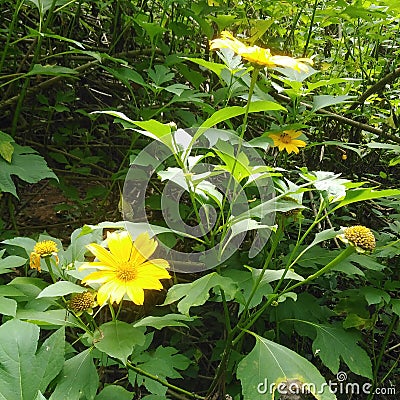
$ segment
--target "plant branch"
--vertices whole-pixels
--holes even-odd
[[[399,77],[400,77],[400,67],[390,73],[386,75],[376,83],[365,91],[350,107],[349,110],[354,110],[364,103],[367,98],[371,96],[373,94],[377,93],[382,89],[386,86],[385,85],[393,81]]]
[[[368,125],[329,111],[321,109],[315,113],[327,116],[333,119],[343,123],[365,131],[373,133],[377,135],[393,141],[400,144],[400,138],[394,135],[389,134],[382,130],[378,128]],[[292,101],[289,97],[283,95],[278,93],[271,93],[269,94],[277,100],[283,101],[288,103]],[[309,104],[304,102],[300,102],[300,104],[310,110],[314,107]]]

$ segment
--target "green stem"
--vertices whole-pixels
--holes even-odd
[[[169,388],[176,392],[181,393],[192,399],[205,400],[206,400],[206,398],[190,392],[186,390],[171,384],[155,375],[149,373],[135,366],[129,361],[126,361],[126,366],[131,370],[143,376],[145,376],[155,381],[160,383],[164,386]]]
[[[52,256],[45,256],[44,259],[50,275],[53,282],[54,283],[56,283],[57,279],[56,279],[51,265],[51,261],[50,257]]]
[[[306,43],[304,48],[302,57],[306,57],[307,50],[309,45],[313,29],[314,21],[317,7],[318,3],[318,0],[315,0],[313,8],[313,11],[310,23],[310,25],[307,38]]]
[[[253,287],[249,297],[246,302],[245,306],[240,319],[237,326],[240,326],[243,318],[246,314],[249,307],[250,303],[256,292],[260,283],[265,275],[265,272],[268,267],[269,266],[276,249],[279,243],[283,233],[281,224],[280,226],[279,224],[278,229],[273,238],[271,248],[267,257],[264,263],[264,265]]]
[[[399,318],[399,316],[395,315],[392,319],[390,324],[386,331],[377,359],[375,363],[373,378],[374,379],[373,384],[374,388],[376,388],[378,383],[378,373],[387,344],[394,329]],[[369,395],[367,400],[372,400],[374,397],[374,390],[372,390]]]

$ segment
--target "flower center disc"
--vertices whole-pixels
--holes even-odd
[[[117,274],[118,279],[125,282],[132,281],[135,277],[136,276],[135,271],[132,265],[128,263],[123,263],[125,264],[120,265]]]
[[[282,134],[281,137],[281,141],[286,144],[289,144],[291,141],[291,137],[287,134]]]

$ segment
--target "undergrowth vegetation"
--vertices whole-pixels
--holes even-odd
[[[400,297],[400,137],[399,133],[400,73],[400,5],[391,0],[252,1],[4,0],[0,6],[0,275],[0,398],[8,400],[173,399],[225,400],[300,399],[395,399],[400,391]]]

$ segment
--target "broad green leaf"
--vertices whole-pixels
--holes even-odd
[[[1,296],[0,297],[0,314],[6,315],[14,317],[16,316],[17,304],[17,302],[13,299],[9,299],[5,297]]]
[[[12,137],[5,133],[1,131],[0,132],[0,156],[9,163],[11,163],[14,150],[14,146],[13,145],[14,141]]]
[[[347,82],[351,81],[351,79],[345,78],[331,78],[333,79],[323,80],[323,79],[316,81],[318,82],[310,83],[312,82],[307,82],[307,87],[309,91],[315,90],[315,89],[320,87],[327,86],[335,84]]]
[[[16,268],[21,266],[25,264],[27,261],[25,258],[17,256],[9,256],[3,259],[0,259],[0,274],[11,272],[13,268]]]
[[[151,78],[153,82],[156,87],[160,87],[165,83],[171,81],[174,77],[174,73],[167,67],[161,64],[158,65],[155,65],[153,69],[149,69],[148,72],[149,77]]]
[[[77,285],[71,282],[65,281],[59,281],[45,288],[37,297],[38,298],[53,297],[57,297],[67,295],[73,293],[82,293],[87,291],[87,288]]]
[[[14,152],[11,164],[2,158],[0,158],[0,192],[9,192],[18,198],[15,185],[11,177],[13,175],[29,183],[35,183],[46,178],[52,178],[57,179],[56,175],[48,167],[43,157],[39,156],[31,147],[21,146],[15,143],[14,146]]]
[[[179,354],[177,348],[160,346],[153,352],[145,352],[135,357],[135,364],[141,369],[150,374],[154,375],[163,380],[166,380],[166,378],[177,379],[182,377],[178,370],[186,370],[190,364],[190,360],[182,354]],[[161,395],[165,395],[167,388],[160,383],[149,378],[139,375],[132,371],[129,374],[129,379],[132,384],[136,382],[139,386],[143,384],[150,393]]]
[[[386,143],[371,142],[366,144],[366,146],[370,148],[376,148],[383,149],[391,151],[398,153],[400,153],[400,145],[390,144],[392,143]]]
[[[208,61],[201,58],[181,57],[184,59],[188,60],[208,69],[213,72],[220,77],[221,75],[222,70],[226,69],[226,66],[222,64]]]
[[[240,115],[244,114],[246,110],[245,106],[242,107],[238,106],[232,106],[223,108],[217,111],[200,126],[199,130],[210,128],[215,125],[221,122]],[[277,103],[272,101],[257,101],[251,103],[249,109],[249,113],[267,111],[277,110],[286,111],[284,107]],[[197,132],[195,136],[197,136]]]
[[[126,363],[128,357],[132,354],[133,348],[137,345],[142,346],[145,341],[145,327],[140,327],[136,328],[127,323],[118,320],[102,324],[96,331],[93,338],[93,343],[96,348],[112,357],[118,358],[119,359]]]
[[[298,383],[298,385],[302,385],[311,392],[314,397],[319,400],[335,400],[336,396],[331,392],[324,379],[316,367],[306,359],[288,348],[257,335],[253,333],[250,333],[256,338],[256,343],[252,351],[239,362],[237,369],[237,376],[240,380],[242,384],[242,392],[244,400],[272,400],[277,397],[277,392],[278,385]]]
[[[138,132],[152,139],[159,141],[167,146],[171,149],[173,149],[172,141],[171,128],[169,125],[165,124],[155,120],[141,121],[134,121],[127,117],[124,113],[116,111],[97,111],[92,114],[105,114],[113,116],[119,119],[123,122],[125,122],[123,125],[125,129],[133,129]],[[135,126],[145,129],[144,131],[136,129]]]
[[[33,323],[37,325],[49,326],[79,326],[77,321],[75,317],[67,312],[65,309],[55,310],[39,311],[28,309],[18,309],[17,312],[16,317],[22,320],[26,320]]]
[[[400,316],[400,299],[393,299],[392,297],[391,302],[391,304],[393,312],[399,316]]]
[[[56,381],[56,387],[49,400],[71,400],[92,399],[95,397],[99,383],[99,379],[96,368],[93,362],[93,358],[91,353],[91,349],[87,349],[75,356],[65,361],[63,368]]]
[[[0,398],[3,400],[35,400],[39,390],[43,393],[49,384],[57,375],[61,369],[64,361],[64,330],[60,329],[48,338],[38,351],[39,328],[32,324],[15,319],[13,319],[0,326],[0,363],[1,367],[0,380]]]
[[[360,292],[364,295],[368,305],[377,304],[381,303],[382,299],[387,305],[389,303],[391,299],[389,294],[385,291],[381,289],[368,286],[360,288]]]
[[[314,112],[325,107],[333,105],[347,102],[355,98],[357,96],[343,95],[336,96],[328,95],[319,95],[313,97],[313,107],[311,111],[312,112]]]
[[[138,16],[134,21],[145,30],[148,35],[149,35],[151,43],[153,43],[156,36],[166,31],[167,30],[158,23],[152,23],[144,21],[142,21]]]
[[[231,269],[228,268],[222,271],[223,276],[229,277],[238,285],[238,289],[234,295],[236,299],[240,305],[240,312],[242,312],[245,304],[247,304],[248,299],[253,289],[254,283],[254,277],[250,271]],[[249,309],[253,308],[259,304],[260,304],[264,297],[268,295],[273,293],[272,287],[266,281],[261,281],[256,291],[253,296],[249,305]],[[228,296],[226,300],[231,300]]]
[[[284,268],[279,270],[266,270],[261,281],[262,282],[266,282],[268,283],[279,280],[285,272]],[[289,270],[288,270],[285,275],[285,279],[301,281],[305,280],[304,279],[303,277],[293,271]],[[259,277],[261,273],[261,269],[257,269],[248,267],[252,272],[253,276],[254,281],[255,280]]]
[[[300,253],[292,263],[291,265],[293,265],[298,262],[299,259],[308,251],[313,247],[322,242],[325,241],[335,238],[340,232],[341,231],[335,231],[333,227],[329,229],[325,230],[316,234],[314,240],[303,250]]]
[[[383,197],[387,197],[400,195],[400,189],[391,189],[376,191],[372,188],[358,188],[360,189],[351,190],[347,191],[345,198],[339,202],[339,204],[335,206],[331,212],[332,212],[342,207],[356,202],[370,200],[379,198]]]
[[[224,277],[215,272],[213,272],[196,280],[191,283],[183,284],[178,284],[171,287],[168,292],[165,300],[164,305],[170,304],[179,300],[178,305],[178,310],[183,314],[188,315],[191,307],[202,305],[208,300],[210,296],[209,291],[212,289],[221,288],[226,292],[228,296],[233,297],[237,289],[237,285],[230,278]]]
[[[150,86],[146,83],[141,75],[136,71],[128,67],[123,66],[121,67],[113,67],[113,68],[102,65],[101,67],[110,73],[115,77],[122,82],[128,87],[130,87],[130,83],[128,82],[133,82],[138,84],[144,87],[149,88]]]
[[[353,331],[347,331],[338,325],[320,325],[312,323],[317,332],[317,336],[313,343],[313,352],[319,356],[324,364],[335,374],[339,373],[340,359],[350,368],[348,369],[357,374],[368,378],[372,378],[372,370],[371,361],[365,350],[360,347],[357,343],[361,338],[359,332]]]
[[[15,287],[11,285],[0,285],[0,296],[11,297],[25,297],[25,294],[21,291],[19,290]]]
[[[41,17],[43,17],[45,12],[51,8],[53,1],[54,0],[28,0],[29,2],[34,4],[38,8],[39,14],[40,12]],[[67,2],[67,0],[56,0],[56,5],[63,4]]]
[[[67,75],[75,75],[79,73],[79,72],[73,69],[66,67],[59,66],[53,65],[47,65],[43,66],[39,64],[35,64],[32,69],[32,70],[27,73],[26,76],[39,75],[48,75],[52,76]]]
[[[168,314],[159,317],[153,316],[149,316],[144,318],[137,322],[132,326],[137,327],[142,327],[140,326],[149,327],[149,326],[159,330],[165,327],[172,326],[178,326],[189,327],[183,322],[189,322],[194,321],[194,318],[190,317],[186,315],[178,314]]]
[[[95,398],[94,400],[132,400],[134,396],[134,393],[128,391],[124,388],[122,386],[112,385],[108,385],[104,387],[104,388]]]

